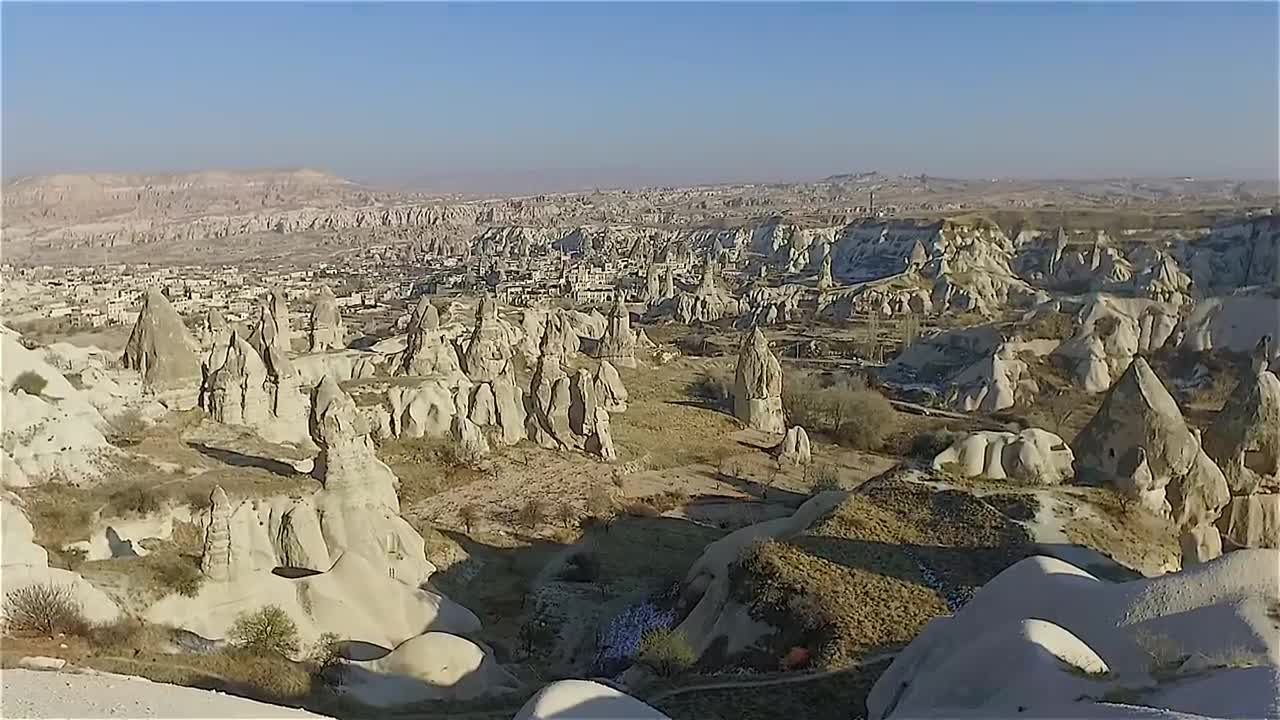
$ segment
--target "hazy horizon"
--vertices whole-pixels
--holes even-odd
[[[3,131],[0,164],[5,178],[66,172],[182,172],[202,169],[317,168],[370,185],[476,192],[805,180],[866,171],[964,178],[1086,179],[1132,177],[1276,178],[1280,154],[1277,4],[456,4],[33,4],[3,3]]]

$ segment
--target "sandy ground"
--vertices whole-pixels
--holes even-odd
[[[0,673],[3,691],[0,701],[0,715],[6,718],[310,718],[324,717],[298,710],[267,704],[210,691],[152,682],[144,679],[110,674],[82,674],[11,669]]]

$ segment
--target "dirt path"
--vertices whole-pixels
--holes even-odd
[[[756,680],[729,680],[669,689],[650,697],[645,698],[645,702],[652,704],[676,696],[696,692],[744,688],[755,688],[809,682],[864,668],[894,657],[899,651],[890,651],[871,656],[842,667],[818,672],[798,674],[787,676]]]

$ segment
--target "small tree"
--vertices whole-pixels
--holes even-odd
[[[241,613],[234,622],[228,634],[230,640],[238,648],[255,655],[264,655],[277,654],[285,656],[293,656],[299,651],[299,639],[296,625],[284,610],[274,605],[268,605],[253,613]]]
[[[547,515],[547,509],[544,501],[538,498],[532,498],[525,502],[517,512],[516,520],[519,526],[529,531],[533,531],[539,528],[545,520]]]
[[[467,535],[471,535],[473,527],[479,522],[481,513],[478,505],[474,503],[468,503],[459,508],[459,517]]]
[[[342,651],[343,643],[338,635],[334,633],[328,632],[322,634],[313,645],[308,656],[308,661],[313,669],[313,674],[328,682],[336,684],[341,682],[345,674],[346,667]]]
[[[587,511],[589,516],[595,518],[598,523],[604,527],[607,532],[612,522],[616,516],[617,510],[613,499],[609,492],[603,487],[596,487],[590,493],[587,500]]]
[[[16,391],[20,390],[32,396],[40,396],[47,385],[47,380],[42,376],[32,371],[24,371],[17,376],[11,386],[12,390]]]
[[[813,482],[811,488],[813,494],[830,491],[841,490],[837,468],[833,465],[829,464],[822,464],[814,467],[813,472]]]
[[[25,586],[11,591],[5,595],[3,608],[7,629],[21,633],[30,633],[53,637],[60,633],[79,635],[87,632],[88,626],[79,603],[75,598],[70,586],[44,583]]]
[[[579,514],[576,508],[570,503],[566,502],[562,502],[558,507],[555,514],[556,520],[564,527],[568,528],[573,526],[578,520]]]
[[[688,670],[697,662],[697,656],[685,637],[676,630],[667,628],[657,628],[648,631],[642,637],[637,661],[662,677],[673,677]]]

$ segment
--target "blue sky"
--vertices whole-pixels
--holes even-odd
[[[418,179],[465,184],[516,178],[609,183],[798,178],[872,169],[940,175],[1041,177],[1178,174],[1267,177],[1277,173],[1278,4],[463,4],[15,4],[2,5],[3,171],[6,176],[44,172],[310,166],[364,179]]]

